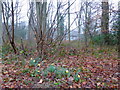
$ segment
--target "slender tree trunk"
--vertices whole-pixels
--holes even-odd
[[[2,44],[2,5],[1,7],[2,3],[1,0],[0,1],[0,48]]]
[[[79,14],[78,27],[78,39],[80,43],[80,39],[81,27],[81,20],[80,22],[81,16],[81,10],[80,9]]]
[[[120,0],[118,3],[118,58],[120,58]]]
[[[70,0],[68,0],[68,35],[69,43],[71,39],[70,38]]]
[[[27,37],[29,44],[33,43],[33,38],[34,40],[33,33],[31,25],[33,24],[33,20],[32,19],[34,11],[33,13],[33,7],[34,3],[29,1],[30,9],[30,14],[29,18],[28,27]]]
[[[62,40],[64,33],[64,18],[60,13],[60,40]]]
[[[88,14],[88,10],[87,12],[88,8],[88,3],[87,5],[88,2],[86,0],[85,5],[86,5],[85,8],[85,29],[84,33],[85,39],[85,46],[87,47],[88,46],[87,41],[88,41],[87,38],[88,24],[87,26]]]
[[[46,13],[47,6],[47,2],[43,2],[43,18],[42,22],[43,20],[42,28],[44,36],[46,35],[46,30],[47,18],[47,11]]]
[[[8,26],[6,22],[5,23],[6,18],[5,20],[6,16],[5,18],[5,13],[3,5],[2,6],[3,19],[5,27],[5,31],[6,30],[9,41],[9,42],[13,49],[15,54],[17,53],[17,52],[14,40],[14,13],[13,4],[13,0],[11,0],[11,5],[12,11],[11,9],[12,21],[12,36],[8,30]],[[7,20],[7,22],[8,22],[8,21]]]
[[[60,33],[60,5],[59,7],[60,4],[58,0],[57,1],[57,37],[59,37]]]
[[[17,6],[16,11],[16,24],[15,28],[17,31],[18,27],[18,18],[19,14],[18,16],[18,10],[19,0],[17,0],[16,5]]]
[[[11,4],[12,12],[11,10],[12,14],[12,37],[11,44],[13,48],[15,55],[17,53],[15,44],[14,39],[14,11],[13,4],[13,0],[11,0]]]

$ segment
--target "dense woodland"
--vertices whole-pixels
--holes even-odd
[[[22,8],[27,4],[21,5],[22,0],[0,0],[0,44],[1,48],[0,50],[1,54],[0,63],[0,73],[1,79],[0,77],[1,88],[119,88],[119,84],[118,79],[120,75],[119,69],[120,51],[120,1],[115,5],[112,1],[112,3],[108,0],[95,1],[91,0],[56,0],[56,4],[54,0],[28,0],[28,10],[26,10],[27,14],[27,20],[23,21],[21,16]],[[77,10],[71,8],[76,5],[78,5]]]

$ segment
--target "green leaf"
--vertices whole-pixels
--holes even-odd
[[[22,73],[29,73],[30,71],[30,69],[28,68],[24,70],[23,69]]]
[[[23,49],[22,51],[21,49],[20,54],[24,53]]]
[[[58,83],[54,83],[54,85],[60,85],[61,83],[59,81]]]
[[[78,77],[77,76],[77,75],[74,76],[74,81],[77,82],[81,79]]]
[[[52,65],[51,65],[46,69],[50,72],[54,72],[56,69],[56,67]]]
[[[36,60],[30,60],[29,65],[32,66],[36,66],[38,63],[37,64]]]

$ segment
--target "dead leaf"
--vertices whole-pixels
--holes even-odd
[[[87,84],[87,82],[82,82],[83,85]]]
[[[118,81],[118,78],[113,78],[115,77],[111,78],[116,81]]]
[[[69,77],[68,79],[69,81],[73,81],[75,79],[73,77]]]
[[[6,71],[2,73],[7,74],[8,74],[8,71]]]
[[[14,85],[11,85],[10,88],[14,88]]]
[[[98,82],[97,85],[98,86],[102,83]]]
[[[43,80],[41,78],[39,82],[38,81],[39,84],[43,83]]]

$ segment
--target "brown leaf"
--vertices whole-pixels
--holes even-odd
[[[14,88],[14,85],[11,85],[10,88]]]
[[[87,82],[82,82],[83,85],[87,84]]]
[[[75,79],[73,77],[69,77],[68,79],[69,81],[73,81]]]

